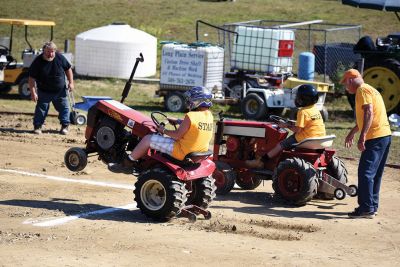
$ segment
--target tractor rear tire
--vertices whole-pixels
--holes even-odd
[[[383,60],[377,59],[366,61],[363,75],[364,81],[368,84],[372,86],[380,92],[384,101],[388,115],[400,112],[400,62],[395,59],[387,59]]]
[[[265,118],[267,109],[265,100],[259,95],[255,93],[250,93],[245,97],[241,103],[241,107],[242,115],[243,113],[245,119],[250,120],[259,120]]]
[[[315,196],[317,192],[317,172],[311,164],[299,158],[288,158],[279,163],[274,173],[272,186],[277,197],[281,198],[290,204],[298,206],[303,206]]]
[[[29,88],[28,77],[23,77],[20,81],[18,87],[18,91],[21,98],[26,99],[30,99],[31,95],[30,89]]]
[[[194,180],[192,184],[192,192],[189,194],[188,199],[186,205],[195,205],[201,208],[206,209],[210,206],[209,205],[213,200],[216,196],[216,192],[215,179],[211,176],[203,178]]]
[[[262,179],[257,176],[259,175],[256,175],[250,172],[247,171],[245,172],[238,173],[237,177],[236,178],[236,184],[241,188],[245,190],[253,190],[259,186],[261,184],[262,180]]]
[[[216,164],[216,168],[212,176],[214,176],[216,188],[217,186],[216,193],[219,195],[223,195],[227,194],[233,189],[235,182],[235,173],[232,168],[229,164],[220,161],[216,161],[215,164]]]
[[[348,181],[348,172],[343,161],[334,155],[331,160],[328,164],[326,171],[326,173],[345,185]],[[321,193],[317,192],[316,198],[327,200],[332,200],[336,197],[332,194],[326,193]]]
[[[187,190],[184,182],[180,181],[176,176],[160,168],[150,169],[140,174],[136,183],[135,182],[134,199],[136,202],[138,207],[142,213],[156,221],[168,221],[180,213],[184,207],[187,200]]]

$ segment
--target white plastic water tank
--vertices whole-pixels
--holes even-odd
[[[119,24],[115,23],[110,25],[97,28],[78,34],[75,40],[75,70],[77,74],[98,77],[106,77],[128,79],[132,71],[136,59],[141,52],[144,58],[144,62],[139,64],[134,77],[148,77],[156,74],[157,48],[157,38],[143,31],[133,28],[126,24]]]
[[[234,42],[231,57],[231,68],[239,70],[247,70],[259,72],[272,72],[276,73],[291,72],[293,64],[292,56],[293,52],[295,35],[292,30],[282,29],[274,29],[254,27],[238,26],[235,31],[238,33],[237,42]]]

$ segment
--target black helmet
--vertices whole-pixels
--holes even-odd
[[[295,97],[295,103],[296,107],[305,107],[311,105],[312,105],[318,102],[318,93],[314,86],[307,84],[302,84],[292,89],[295,90],[297,89],[296,99]]]

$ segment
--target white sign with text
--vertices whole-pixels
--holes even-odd
[[[161,68],[160,83],[165,84],[179,85],[188,86],[203,86],[204,78],[204,73],[205,51],[187,47],[183,47],[182,45],[165,45],[162,50]]]

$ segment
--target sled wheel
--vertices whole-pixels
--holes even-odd
[[[299,205],[304,205],[314,197],[317,191],[317,172],[311,164],[299,158],[289,158],[279,163],[274,173],[272,185],[276,195],[291,204],[301,206]]]
[[[187,109],[186,104],[183,93],[176,91],[172,92],[171,92],[166,96],[165,97],[164,102],[164,106],[167,111],[174,112],[183,112]]]
[[[23,77],[19,83],[18,88],[18,89],[20,97],[24,99],[29,99],[31,95],[30,89],[29,88],[28,77]]]
[[[241,104],[242,115],[243,114],[245,118],[245,119],[252,120],[258,120],[264,118],[266,115],[266,104],[263,98],[257,94],[253,93],[249,93],[243,100]]]
[[[335,179],[344,184],[348,183],[348,172],[343,161],[339,158],[335,156],[333,156],[331,160],[328,164],[326,171],[327,174],[331,176]],[[327,193],[318,192],[316,196],[316,198],[327,200],[332,200],[334,199],[334,195]]]
[[[334,192],[334,194],[335,198],[339,200],[343,200],[344,199],[346,195],[345,191],[341,188],[336,188]]]
[[[355,185],[349,185],[350,193],[349,195],[352,197],[354,197],[358,195],[358,187]]]
[[[227,163],[219,161],[216,161],[215,164],[216,164],[216,168],[212,175],[215,180],[215,184],[217,188],[216,191],[217,194],[222,195],[228,194],[233,188],[235,183],[235,173],[231,167]]]
[[[256,175],[248,171],[244,171],[246,172],[239,172],[236,179],[236,184],[241,188],[245,190],[252,190],[256,188],[261,184],[262,180],[261,178],[260,178]]]
[[[174,175],[160,168],[148,170],[140,174],[136,183],[135,182],[134,196],[137,206],[143,214],[157,221],[167,221],[179,214],[187,201],[187,190],[184,183],[181,181]]]
[[[378,59],[374,59],[369,61],[367,60],[365,64],[366,65],[364,70],[363,77],[366,83],[369,84],[379,91],[382,96],[388,114],[395,113],[400,111],[400,62],[394,59],[390,59],[382,60]]]
[[[87,120],[86,116],[82,114],[78,114],[75,118],[75,124],[78,125],[85,125]]]
[[[67,168],[72,171],[80,171],[84,169],[86,167],[87,163],[87,154],[82,148],[74,147],[72,148],[71,148],[65,153],[64,160],[65,163]]]
[[[215,179],[211,176],[203,178],[197,179],[192,182],[191,191],[189,194],[188,199],[186,203],[187,206],[192,205],[194,205],[204,209],[207,209],[212,201],[215,197],[216,195],[215,191],[216,193]]]

